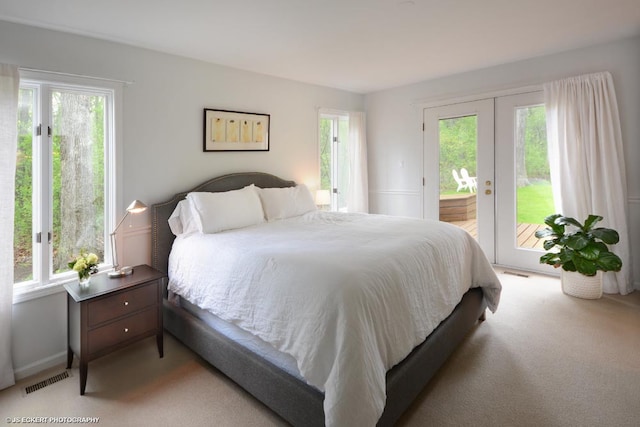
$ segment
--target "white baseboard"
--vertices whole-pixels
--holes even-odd
[[[62,365],[66,363],[67,354],[66,350],[62,352],[40,360],[20,368],[14,369],[14,374],[16,381],[32,376],[57,365]]]

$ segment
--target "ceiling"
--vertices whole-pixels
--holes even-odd
[[[0,0],[0,19],[118,42],[274,76],[362,93],[367,93],[447,75],[615,40],[640,34],[640,0],[179,0]]]

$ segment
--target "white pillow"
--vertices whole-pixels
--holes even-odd
[[[206,192],[193,192],[188,194],[187,198],[191,203],[191,207],[197,222],[199,231],[203,233],[214,233],[226,230],[240,228],[264,222],[264,214],[255,185],[251,185],[242,189],[216,193]]]
[[[169,227],[174,235],[186,234],[199,231],[197,219],[194,216],[190,201],[188,200],[182,200],[177,204],[176,208],[168,220]]]
[[[295,187],[275,188],[260,188],[259,193],[265,215],[268,221],[272,221],[301,215],[317,209],[312,196],[308,189],[303,183]]]

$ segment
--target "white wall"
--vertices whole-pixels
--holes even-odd
[[[416,105],[422,102],[452,98],[538,84],[566,77],[593,72],[608,71],[612,73],[618,100],[626,161],[629,203],[629,219],[632,256],[636,288],[640,289],[640,170],[637,166],[640,162],[640,40],[636,37],[607,44],[527,60],[427,81],[367,95],[366,100],[370,188],[370,204],[372,212],[379,213],[420,217],[422,213],[422,109]]]
[[[344,110],[363,110],[364,99],[362,95],[251,73],[115,43],[24,26],[0,21],[0,62],[38,69],[86,75],[134,82],[123,89],[123,155],[122,170],[124,186],[119,202],[124,207],[135,198],[150,204],[162,201],[177,191],[185,190],[217,175],[241,171],[264,171],[313,186],[319,183],[317,136],[317,108],[326,107]],[[14,367],[19,377],[23,377],[50,365],[64,361],[66,349],[66,306],[64,294],[56,294],[14,304],[13,353]],[[270,152],[233,152],[203,153],[202,148],[203,111],[204,107],[271,114]],[[127,263],[135,264],[149,261],[148,217],[140,214],[129,221],[121,258]]]

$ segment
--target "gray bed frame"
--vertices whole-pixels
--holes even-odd
[[[167,301],[166,288],[163,311],[165,329],[188,347],[294,426],[324,426],[323,393],[274,365],[213,329],[185,310]],[[403,361],[388,371],[386,380],[387,400],[384,412],[378,422],[378,426],[389,426],[394,424],[478,321],[484,320],[486,306],[481,289],[475,288],[468,291],[450,316],[446,319]],[[168,226],[168,219],[178,203],[191,191],[208,192],[219,192],[240,189],[251,184],[264,188],[294,186],[295,182],[287,181],[272,175],[256,172],[223,175],[210,180],[188,191],[178,193],[169,200],[152,206],[152,267],[167,273],[168,269],[168,259],[174,237]]]

